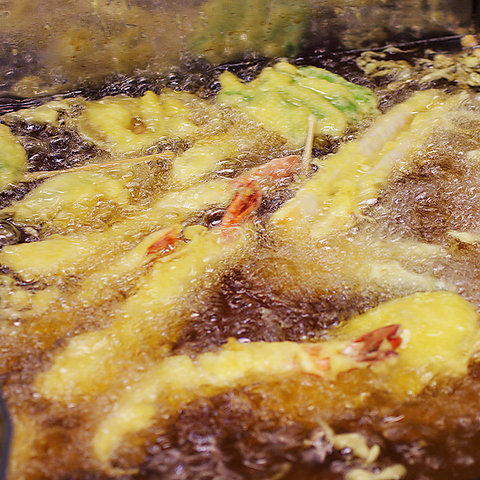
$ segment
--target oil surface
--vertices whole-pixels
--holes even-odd
[[[440,248],[442,253],[426,259],[400,258],[401,264],[417,273],[455,284],[459,293],[480,308],[478,242],[463,243],[451,235],[450,231],[478,231],[480,216],[477,201],[480,194],[479,168],[475,161],[466,161],[465,152],[477,150],[480,144],[475,128],[462,133],[439,132],[429,140],[429,146],[414,154],[410,171],[398,174],[382,190],[378,201],[367,210],[368,217],[341,238],[301,247],[279,242],[265,226],[270,215],[295,193],[288,186],[265,197],[259,211],[254,248],[240,251],[237,260],[207,282],[175,311],[180,326],[175,335],[151,354],[139,353],[137,370],[119,379],[120,388],[67,405],[40,398],[33,386],[34,376],[48,367],[72,336],[110,325],[123,301],[137,288],[139,280],[152,266],[141,266],[107,300],[85,305],[75,293],[96,266],[58,280],[26,284],[5,269],[2,282],[11,282],[15,291],[41,292],[55,287],[60,293],[45,314],[22,308],[15,314],[8,303],[0,325],[3,332],[1,367],[4,381],[4,394],[18,426],[12,470],[21,479],[110,478],[109,474],[101,473],[88,445],[104,412],[110,411],[118,396],[161,355],[196,355],[217,349],[232,337],[241,342],[311,341],[328,338],[329,331],[356,315],[405,292],[395,286],[358,285],[356,279],[338,277],[337,264],[387,258],[391,252],[371,252],[381,240],[420,242]],[[122,446],[115,456],[114,466],[123,469],[123,479],[320,479],[340,479],[349,467],[356,464],[350,450],[333,451],[327,442],[312,443],[322,419],[338,433],[356,431],[383,450],[376,469],[396,463],[407,465],[407,479],[469,479],[480,475],[479,426],[480,385],[478,364],[472,362],[468,376],[454,382],[440,381],[415,398],[399,404],[385,393],[373,375],[347,372],[339,385],[328,385],[314,378],[285,378],[259,382],[162,411],[154,425]],[[217,67],[195,64],[173,72],[166,79],[118,78],[99,88],[85,88],[80,93],[90,100],[119,93],[138,96],[150,89],[159,92],[163,86],[195,92],[207,99],[218,90],[217,75],[226,68],[249,81],[268,63],[267,59]],[[101,152],[63,128],[40,128],[28,123],[16,123],[13,128],[27,150],[30,172],[78,167]],[[354,54],[316,59],[316,63],[372,87],[354,66]],[[38,240],[31,230],[24,232],[7,218],[3,224],[5,245]],[[184,225],[200,224],[215,229],[225,209],[221,207],[198,212],[184,221]],[[165,187],[161,180],[140,181],[149,177],[148,170],[136,176],[135,197],[141,207],[149,192]],[[380,80],[377,86],[383,110],[408,96],[419,85],[410,85],[393,95]],[[2,207],[17,201],[31,189],[31,183],[2,194]],[[119,252],[126,252],[138,239],[127,239],[125,243],[106,247],[106,265]],[[318,157],[334,152],[339,143],[329,141],[313,152]],[[283,148],[276,145],[250,154],[251,165],[266,151],[272,156]],[[369,401],[359,407],[352,406],[351,397],[367,394]],[[4,110],[27,106],[26,100]],[[347,244],[354,245],[349,252],[338,247]],[[299,59],[298,63],[311,63],[311,59]]]

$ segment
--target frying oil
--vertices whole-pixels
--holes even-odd
[[[43,272],[29,279],[15,276],[5,269],[1,292],[4,309],[1,372],[7,377],[4,392],[18,426],[11,466],[18,478],[37,478],[41,474],[56,479],[74,474],[83,478],[96,475],[97,464],[89,446],[97,423],[113,408],[118,397],[160,357],[177,354],[196,355],[217,349],[232,337],[240,342],[315,341],[329,338],[333,329],[384,301],[414,292],[434,289],[455,291],[480,308],[478,245],[480,241],[480,176],[478,131],[480,107],[474,96],[459,114],[454,114],[409,156],[407,169],[394,172],[375,202],[365,208],[353,228],[326,239],[278,239],[268,223],[271,214],[296,193],[297,185],[289,183],[267,192],[260,207],[252,243],[240,247],[230,262],[221,262],[218,272],[180,298],[172,314],[177,323],[165,343],[158,342],[148,353],[124,347],[133,360],[112,388],[92,397],[80,397],[65,406],[39,397],[32,384],[36,375],[48,369],[74,336],[111,326],[124,302],[139,290],[142,279],[152,271],[152,263],[136,264],[123,279],[105,277],[116,291],[87,301],[79,295],[84,280],[112,267],[118,258],[138,245],[141,238],[173,221],[216,228],[227,204],[202,206],[201,211],[162,217],[152,209],[163,197],[169,184],[169,163],[139,164],[129,171],[111,174],[125,183],[130,196],[130,209],[123,210],[113,205],[106,232],[96,224],[81,223],[69,225],[68,233],[78,241],[86,235],[95,236],[95,250],[88,263],[73,261],[58,268],[64,272],[60,277]],[[262,382],[172,408],[160,406],[156,423],[137,438],[128,438],[114,459],[115,467],[124,468],[126,478],[175,478],[211,478],[299,478],[336,478],[353,462],[349,452],[338,452],[321,461],[321,451],[307,447],[322,419],[339,431],[360,431],[371,444],[380,444],[383,452],[378,467],[397,462],[409,465],[408,478],[447,478],[453,474],[478,475],[479,456],[476,447],[480,434],[476,421],[480,396],[477,366],[473,364],[469,375],[455,384],[441,381],[410,401],[399,405],[386,395],[377,379],[368,372],[348,372],[339,384],[326,384],[314,378],[281,378],[269,383]],[[98,151],[61,126],[35,129],[30,123],[18,122],[13,125],[29,155],[29,168],[54,170],[81,165],[109,153]],[[278,137],[248,122],[235,124],[236,119],[225,115],[211,129],[212,135],[230,126],[241,149],[241,160],[228,158],[208,180],[224,180],[274,157],[291,153]],[[196,75],[181,80],[172,74],[167,86],[192,85],[207,97],[218,87],[214,76]],[[128,80],[92,93],[90,98],[118,93],[141,94],[160,87],[142,80],[137,87]],[[191,147],[187,139],[152,146],[143,153],[148,154],[169,150],[177,154]],[[207,128],[210,114],[197,109],[194,113],[196,123]],[[39,238],[49,238],[54,231],[41,224]],[[144,322],[157,323],[159,316],[145,314]],[[116,237],[115,228],[122,230],[123,238]]]

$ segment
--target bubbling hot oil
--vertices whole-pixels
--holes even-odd
[[[420,281],[423,275],[446,287],[457,291],[480,308],[478,242],[463,242],[451,232],[467,232],[475,239],[480,221],[480,211],[477,204],[480,187],[479,165],[465,153],[480,147],[472,127],[472,133],[439,133],[413,157],[409,172],[397,173],[355,228],[328,241],[281,242],[263,225],[253,247],[237,253],[239,260],[189,298],[177,310],[182,326],[172,342],[170,354],[197,354],[216,349],[232,337],[242,342],[265,341],[306,341],[329,337],[329,331],[354,315],[374,307],[380,302],[426,288]],[[380,444],[384,451],[379,466],[399,462],[410,466],[407,478],[465,478],[479,474],[480,456],[476,449],[480,435],[476,421],[480,396],[478,365],[472,365],[469,375],[455,384],[440,383],[410,401],[399,405],[382,393],[382,386],[372,374],[351,372],[335,387],[313,379],[294,378],[260,383],[161,412],[157,424],[122,447],[115,458],[117,468],[128,468],[122,478],[141,479],[164,478],[223,478],[232,480],[278,478],[340,478],[350,461],[348,452],[335,453],[320,463],[321,452],[306,447],[321,418],[338,431],[360,431],[371,444]],[[65,406],[39,398],[31,385],[36,374],[47,367],[72,336],[108,326],[121,303],[136,289],[139,280],[151,266],[142,266],[103,300],[96,299],[95,306],[82,304],[74,295],[84,278],[96,269],[109,265],[115,255],[128,250],[138,239],[134,238],[117,245],[105,245],[105,252],[96,265],[56,284],[53,280],[30,289],[45,290],[53,298],[41,315],[21,301],[7,303],[8,315],[4,318],[1,371],[6,377],[4,391],[17,424],[11,470],[22,478],[102,478],[89,446],[95,428],[117,398],[153,361],[139,352],[137,367],[120,379],[118,389]],[[73,166],[62,162],[53,168],[48,162],[69,158],[76,164],[92,153],[81,145],[72,151],[69,134],[56,146],[41,144],[48,135],[29,131],[28,147],[33,170],[47,164],[49,169]],[[403,283],[361,283],[367,263],[397,265],[418,277]],[[148,204],[151,193],[164,190],[163,175],[153,176],[141,169],[129,187],[139,205]],[[267,142],[246,155],[246,165],[253,166],[263,158],[284,153],[283,146],[272,137],[272,144]],[[268,216],[294,193],[286,189],[267,196],[259,210],[260,221],[267,223]],[[219,212],[209,210],[186,220],[186,224],[199,223],[211,228],[217,226]],[[368,394],[370,400],[360,408],[352,407],[351,397]],[[227,164],[224,170],[236,173],[236,166]],[[190,83],[198,90],[199,81],[195,76]],[[215,89],[215,79],[209,80],[209,88]],[[171,150],[180,151],[184,146],[174,145]],[[7,275],[20,289],[24,286]],[[18,126],[20,134],[29,128]],[[141,81],[139,91],[147,87]],[[55,131],[51,138],[63,135]],[[155,153],[165,146],[155,146]]]

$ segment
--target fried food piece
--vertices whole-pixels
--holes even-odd
[[[341,373],[355,369],[372,368],[381,380],[382,388],[399,398],[418,394],[424,387],[441,377],[460,377],[466,374],[468,365],[474,353],[480,346],[480,332],[475,307],[460,296],[447,292],[416,294],[387,302],[348,321],[345,326],[335,331],[330,341],[314,343],[275,342],[271,343],[257,342],[242,344],[232,340],[218,351],[201,354],[194,359],[184,355],[168,357],[149,369],[137,383],[119,399],[115,407],[98,428],[93,441],[93,448],[99,460],[108,466],[108,460],[125,437],[148,427],[154,422],[159,408],[173,403],[173,408],[205,395],[212,395],[231,388],[247,385],[253,382],[294,375],[314,375],[334,383]]]
[[[105,261],[135,246],[144,235],[174,223],[181,222],[194,213],[213,206],[226,206],[234,194],[227,180],[219,180],[198,185],[183,191],[172,191],[163,196],[144,212],[121,221],[103,230],[85,234],[63,235],[54,234],[42,241],[14,245],[4,248],[0,253],[0,262],[13,270],[22,278],[29,281],[53,277],[66,274],[84,275],[87,271],[95,269]]]
[[[242,386],[258,380],[295,375],[313,375],[323,378],[327,381],[334,381],[340,373],[354,369],[374,368],[377,372],[384,371],[390,363],[397,361],[396,351],[401,341],[397,334],[399,330],[399,325],[389,325],[350,341],[334,341],[318,343],[269,342],[257,342],[242,344],[232,339],[218,351],[201,354],[193,360],[186,355],[172,356],[153,366],[133,388],[120,399],[113,411],[109,414],[98,428],[93,441],[93,448],[98,459],[106,464],[125,435],[140,431],[151,425],[155,419],[158,402],[172,403],[169,398],[174,398],[174,404],[182,404],[190,401],[207,392],[211,394],[236,386]]]
[[[462,94],[452,97],[448,97],[440,91],[426,90],[415,94],[407,101],[394,107],[387,113],[378,118],[375,124],[358,141],[350,142],[341,147],[338,153],[328,157],[313,177],[301,187],[294,198],[288,202],[273,215],[272,221],[284,234],[301,237],[307,230],[312,237],[323,238],[332,233],[344,230],[352,226],[357,218],[362,217],[362,209],[374,201],[380,189],[394,169],[401,170],[408,161],[409,154],[421,145],[428,134],[438,125],[442,123],[445,114],[460,103],[466,97]]]
[[[357,317],[350,319],[338,332],[340,336],[365,333],[388,323],[399,323],[402,327],[402,343],[399,349],[399,361],[389,372],[388,387],[399,396],[416,395],[427,385],[444,376],[455,378],[459,378],[467,374],[468,367],[473,355],[479,349],[480,333],[478,322],[478,313],[473,305],[459,295],[449,292],[433,292],[417,293],[389,301]]]
[[[19,143],[6,125],[0,124],[0,190],[2,190],[11,183],[21,180],[26,166],[27,155],[23,147]]]
[[[160,96],[151,91],[146,92],[142,97],[134,98],[121,95],[112,97],[107,97],[94,102],[85,102],[85,109],[78,119],[73,119],[73,124],[81,135],[104,149],[116,154],[135,154],[152,145],[162,139],[181,138],[179,139],[196,138],[205,135],[211,134],[224,127],[218,111],[207,102],[192,94],[165,90]],[[201,107],[210,122],[209,126],[199,124],[193,112]],[[203,118],[202,122],[207,123],[207,119]]]
[[[104,222],[114,215],[114,212],[128,205],[130,197],[124,182],[110,176],[104,172],[77,171],[60,175],[47,180],[23,199],[12,207],[4,210],[5,214],[11,214],[15,222],[23,224],[32,224],[41,225],[48,224],[48,228],[62,229],[67,230],[71,226],[95,224],[97,222]]]
[[[349,126],[357,123],[365,117],[378,114],[376,97],[369,89],[348,82],[341,77],[316,67],[296,67],[285,62],[280,62],[272,67],[266,67],[256,79],[246,84],[242,83],[231,72],[224,72],[219,78],[222,88],[217,98],[218,103],[236,108],[260,122],[269,129],[282,135],[290,145],[297,148],[303,146],[307,134],[308,118],[313,114],[315,121],[314,134],[337,138],[344,134]]]

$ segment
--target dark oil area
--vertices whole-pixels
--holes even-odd
[[[46,125],[40,125],[24,121],[9,126],[12,132],[15,136],[19,137],[22,145],[26,150],[28,158],[28,167],[29,171],[42,171],[59,170],[82,165],[99,154],[98,149],[84,141],[78,135],[63,128]]]
[[[151,427],[140,448],[125,451],[124,463],[132,459],[141,463],[138,473],[121,475],[122,480],[233,480],[282,478],[288,480],[341,479],[346,468],[356,464],[349,452],[338,452],[319,442],[314,448],[307,443],[318,428],[317,418],[325,419],[337,433],[353,431],[362,433],[369,443],[383,447],[379,467],[401,462],[408,467],[406,479],[469,480],[480,476],[480,366],[473,364],[468,376],[452,385],[434,386],[413,400],[399,404],[377,392],[363,408],[348,409],[348,393],[360,389],[355,377],[347,377],[338,394],[338,408],[329,404],[324,413],[315,401],[317,384],[299,379],[279,380],[277,385],[259,384],[192,403],[180,409],[174,423]],[[360,292],[351,285],[317,280],[313,287],[295,280],[303,266],[292,266],[288,259],[268,256],[266,247],[257,262],[227,271],[217,289],[206,292],[192,312],[171,353],[193,355],[216,349],[231,337],[241,341],[302,341],[322,338],[329,329],[385,300],[384,295],[374,291]],[[382,192],[379,202],[367,214],[377,220],[378,235],[386,236],[393,231],[402,238],[443,245],[451,256],[438,276],[453,277],[466,297],[480,306],[480,289],[475,286],[480,276],[480,252],[475,245],[462,245],[447,234],[449,230],[466,230],[480,224],[480,208],[470,200],[480,194],[480,170],[475,164],[466,168],[457,154],[477,144],[460,138],[451,150],[434,155],[407,174],[400,176]],[[16,416],[24,409],[38,416],[33,428],[42,433],[33,448],[36,453],[26,480],[53,479],[103,479],[107,476],[96,471],[83,442],[87,442],[102,399],[96,399],[88,406],[66,410],[35,398],[31,389],[23,387],[48,358],[48,348],[59,348],[50,335],[60,319],[60,331],[67,335],[74,320],[80,332],[91,319],[91,311],[78,315],[73,310],[66,315],[54,311],[41,349],[47,351],[35,362],[35,346],[27,344],[28,358],[8,358],[3,366],[6,396],[23,400],[15,409]],[[140,95],[149,89],[158,92],[165,87],[196,92],[207,99],[219,89],[218,75],[227,68],[246,80],[254,78],[271,60],[251,59],[215,67],[198,62],[173,70],[166,78],[116,77],[104,86],[80,86],[63,97],[81,95],[92,100],[115,94]],[[100,152],[65,129],[18,123],[12,129],[22,140],[29,156],[29,172],[77,167]],[[296,59],[297,64],[310,64],[328,69],[367,86],[383,89],[382,79],[376,86],[366,80],[353,62],[359,52],[324,54]],[[404,53],[392,53],[392,58],[412,58],[431,48],[448,51],[458,47],[456,40],[410,45]],[[7,244],[36,240],[3,218],[0,232],[7,240]],[[1,98],[0,114],[39,104],[42,100]],[[418,86],[410,85],[403,91],[383,94],[380,101],[382,110],[406,97]],[[2,207],[26,195],[34,183],[17,186],[0,197]],[[288,194],[267,197],[259,212],[268,216],[288,198]],[[211,210],[200,223],[214,227],[223,212]],[[16,341],[18,349],[25,348],[28,332]],[[337,146],[333,144],[320,152],[326,154]],[[308,279],[311,274],[306,267],[301,278]],[[282,277],[281,286],[270,279]]]
[[[181,333],[173,349],[172,354],[194,354],[215,350],[229,338],[234,338],[241,342],[264,341],[272,342],[285,341],[301,341],[318,339],[330,329],[353,315],[361,313],[378,304],[380,296],[374,292],[366,292],[362,294],[345,285],[334,287],[316,279],[317,287],[304,288],[294,279],[301,275],[306,279],[309,273],[306,268],[303,272],[297,263],[294,268],[288,260],[260,256],[253,265],[247,266],[228,272],[221,280],[219,288],[214,291],[191,313],[185,328]],[[292,288],[289,293],[285,293],[285,284],[289,283],[289,275]],[[275,285],[275,278],[282,278],[282,285]]]

